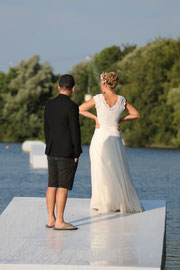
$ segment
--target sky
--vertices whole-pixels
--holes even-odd
[[[56,74],[65,73],[71,70],[72,66],[82,61],[86,61],[86,56],[96,54],[106,47],[114,45],[120,46],[122,44],[137,44],[137,46],[143,46],[159,37],[176,39],[180,37],[180,0],[29,0],[0,0],[0,71],[7,72],[10,64],[16,67],[21,59],[27,60],[33,54],[39,54],[41,63],[48,60]]]

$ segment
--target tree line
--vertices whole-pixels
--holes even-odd
[[[84,102],[84,96],[89,90],[92,95],[100,94],[100,73],[114,71],[118,74],[120,78],[116,93],[125,97],[131,104],[135,106],[140,113],[140,119],[121,123],[121,132],[126,145],[134,147],[167,147],[180,148],[180,39],[167,39],[157,39],[140,48],[135,45],[126,44],[119,46],[112,46],[104,49],[98,53],[90,61],[86,61],[76,64],[69,73],[73,75],[76,82],[75,91],[72,98],[78,105]],[[43,121],[44,106],[48,100],[58,95],[57,87],[60,74],[54,74],[52,68],[48,62],[40,63],[40,56],[34,55],[26,61],[22,60],[17,67],[10,68],[8,73],[0,72],[0,142],[22,142],[28,139],[37,139],[44,140]],[[81,129],[82,135],[82,144],[89,144],[95,127],[94,121],[80,116]],[[95,112],[95,108],[91,111]]]

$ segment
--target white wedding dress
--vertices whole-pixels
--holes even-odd
[[[126,99],[122,96],[118,96],[118,99],[115,105],[111,108],[105,101],[103,94],[98,94],[92,98],[94,98],[96,105],[97,115],[100,128],[96,128],[90,145],[91,173],[92,194],[90,206],[90,210],[98,210],[99,212],[118,211],[125,213],[141,212],[144,210],[140,202],[132,181],[126,157],[125,151],[120,133],[117,129],[117,125],[121,115],[125,108]]]

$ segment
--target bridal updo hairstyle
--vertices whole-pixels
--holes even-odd
[[[119,79],[118,75],[114,72],[108,72],[110,73],[105,73],[101,74],[101,81],[102,79],[105,84],[106,84],[112,89],[116,88],[116,87],[118,83]]]

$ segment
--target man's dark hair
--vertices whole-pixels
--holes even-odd
[[[60,88],[67,89],[67,90],[71,90],[75,84],[75,82],[73,76],[68,74],[65,74],[61,76],[59,82],[59,84]]]

